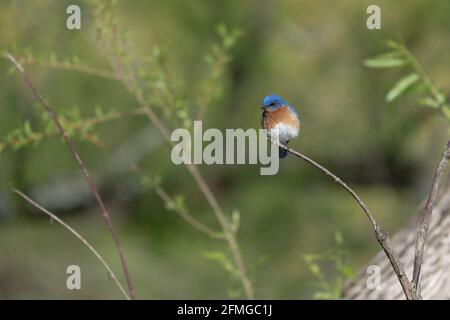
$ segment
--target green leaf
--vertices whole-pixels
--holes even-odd
[[[401,53],[397,52],[390,52],[368,59],[364,60],[364,65],[371,68],[388,68],[399,67],[404,66],[408,64],[408,60],[403,57]]]
[[[419,96],[428,94],[430,89],[429,85],[425,82],[424,81],[420,81],[415,84],[409,89],[408,88],[408,93],[415,94]]]
[[[368,59],[371,60],[383,60],[396,59],[400,59],[404,58],[404,57],[403,53],[397,50],[393,51],[390,51],[385,53],[379,54]]]
[[[203,256],[207,259],[218,262],[227,272],[233,276],[237,276],[239,273],[225,253],[220,251],[205,251],[207,252],[203,252]]]
[[[386,43],[387,47],[397,50],[399,50],[403,49],[403,45],[397,41],[395,40],[389,39]]]
[[[238,229],[239,229],[240,221],[240,213],[238,210],[234,210],[232,211],[230,227],[233,233],[237,233]]]
[[[422,106],[434,108],[438,108],[439,107],[439,103],[437,101],[430,97],[426,97],[419,100],[419,104]]]
[[[316,263],[310,263],[309,265],[308,263],[308,268],[311,273],[315,276],[319,278],[323,278],[323,275],[320,266]]]
[[[355,277],[355,271],[350,267],[352,266],[345,265],[341,267],[341,272],[347,279],[351,279],[351,278]]]
[[[184,199],[183,195],[178,195],[174,197],[174,203],[177,209],[182,210],[185,208],[184,203]]]
[[[401,95],[410,87],[419,80],[419,76],[415,73],[413,73],[407,76],[406,76],[398,81],[391,90],[387,93],[386,97],[386,101],[388,102],[392,102],[393,101]]]
[[[217,27],[217,33],[222,37],[226,37],[228,33],[228,31],[226,25],[223,24],[219,24]]]
[[[30,122],[29,121],[25,121],[24,126],[24,132],[27,136],[28,135],[32,134],[32,130],[30,124]]]
[[[441,105],[445,103],[447,99],[446,95],[440,91],[437,94],[436,100],[439,105]]]
[[[447,119],[450,120],[450,109],[446,107],[444,107],[443,106],[442,111]]]

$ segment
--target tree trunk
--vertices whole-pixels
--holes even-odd
[[[427,238],[421,275],[421,292],[423,299],[450,299],[450,188],[447,188],[444,194],[438,200],[433,210],[433,215]],[[380,279],[378,288],[373,288],[373,279],[376,274],[367,272],[367,267],[362,270],[356,279],[347,284],[344,288],[343,299],[406,299],[397,278],[384,252],[380,251],[367,265],[379,266],[380,275]],[[417,219],[418,215],[413,219],[392,238],[392,243],[395,250],[399,255],[409,279],[411,279],[414,259],[416,234],[417,232]]]

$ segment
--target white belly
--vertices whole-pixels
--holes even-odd
[[[277,134],[279,139],[280,143],[285,143],[288,141],[297,137],[299,133],[299,128],[294,127],[289,125],[278,123],[271,129],[269,133],[271,138],[274,138]]]

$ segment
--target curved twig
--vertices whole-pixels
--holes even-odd
[[[404,270],[404,267],[400,260],[398,255],[392,247],[389,237],[387,233],[376,220],[374,216],[364,202],[353,189],[348,186],[343,180],[321,165],[305,155],[288,147],[285,145],[274,141],[278,146],[299,158],[305,161],[331,178],[351,195],[362,209],[369,220],[374,230],[376,238],[382,247],[388,258],[394,270],[401,285],[405,295],[408,300],[413,300],[417,299],[415,291]]]
[[[130,300],[131,298],[123,287],[110,267],[107,263],[103,258],[88,241],[75,230],[57,216],[40,205],[23,193],[16,188],[12,187],[13,192],[17,194],[33,206],[49,216],[60,224],[69,231],[83,243],[97,258],[103,265],[107,271],[126,299]]]

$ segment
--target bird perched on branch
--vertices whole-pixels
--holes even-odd
[[[292,139],[296,138],[298,136],[300,128],[299,114],[294,107],[290,105],[278,95],[268,95],[263,100],[261,108],[263,109],[261,124],[264,129],[267,129],[269,139],[273,138],[277,133],[279,142],[285,145]],[[279,148],[279,158],[281,159],[287,156],[287,152],[284,148]]]

